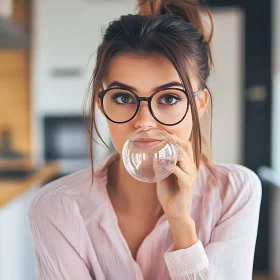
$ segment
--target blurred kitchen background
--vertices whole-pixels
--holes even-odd
[[[27,220],[27,210],[30,201],[38,189],[46,183],[59,177],[84,168],[89,167],[88,135],[82,117],[82,102],[94,66],[96,49],[101,39],[101,31],[112,20],[123,14],[137,13],[135,0],[0,0],[0,280],[35,280],[35,265],[34,250]],[[242,164],[257,172],[263,182],[263,195],[254,264],[254,280],[267,279],[277,280],[280,275],[280,119],[280,36],[280,0],[207,0],[216,22],[212,47],[216,67],[209,82],[213,95],[214,109],[213,135],[214,160],[218,162],[229,162]],[[98,126],[106,143],[112,147],[105,120],[99,115]],[[94,158],[96,164],[107,156],[109,151],[101,145],[95,145]]]

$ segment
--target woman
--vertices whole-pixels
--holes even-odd
[[[96,64],[92,81],[92,90],[88,99],[90,106],[91,136],[96,128],[95,111],[96,106],[107,119],[112,142],[117,152],[110,155],[97,167],[83,170],[49,183],[38,192],[30,205],[29,220],[34,240],[36,254],[38,279],[114,279],[127,280],[208,279],[244,280],[252,279],[252,270],[261,196],[261,183],[254,172],[240,165],[211,163],[211,94],[206,84],[212,65],[210,48],[211,32],[207,39],[196,3],[181,0],[177,1],[139,1],[140,15],[127,15],[111,22],[98,49]],[[178,145],[179,155],[177,165],[171,175],[161,182],[150,184],[137,181],[126,172],[120,155],[123,145],[133,132],[139,128],[146,129],[155,127],[163,129],[171,135]],[[169,114],[155,114],[155,104],[169,106]],[[151,107],[145,102],[141,102],[137,112],[136,95],[143,97],[152,97]],[[210,134],[207,140],[207,130]]]

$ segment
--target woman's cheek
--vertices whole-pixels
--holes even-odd
[[[125,137],[126,133],[120,129],[120,125],[117,126],[119,127],[111,126],[109,124],[109,129],[112,143],[117,152],[121,153],[122,148],[124,144],[128,137],[126,139]]]

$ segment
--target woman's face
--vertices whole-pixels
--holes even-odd
[[[141,97],[150,97],[153,93],[153,89],[159,86],[173,82],[181,83],[179,76],[171,62],[165,57],[161,55],[146,56],[142,56],[134,54],[121,54],[113,57],[109,63],[106,77],[103,82],[104,89],[108,88],[112,82],[116,81],[123,84],[136,88],[136,94]],[[193,125],[190,106],[187,114],[183,121],[176,125],[172,126],[165,126],[156,121],[151,114],[147,102],[141,102],[139,110],[137,114],[133,119],[126,123],[118,124],[114,123],[107,119],[108,126],[113,144],[117,152],[121,154],[122,148],[126,140],[130,137],[133,132],[139,128],[147,128],[151,127],[160,128],[171,134],[175,134],[183,140],[187,141],[189,140]],[[191,79],[192,86],[194,91],[199,90],[195,81]],[[98,100],[98,107],[102,113],[99,97]],[[176,88],[183,88],[182,86],[176,86]]]

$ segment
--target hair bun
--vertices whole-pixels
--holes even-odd
[[[140,15],[149,16],[156,16],[166,14],[174,15],[178,15],[184,18],[185,20],[193,25],[203,37],[207,43],[210,43],[213,35],[213,19],[210,10],[207,6],[200,4],[198,0],[138,0],[138,9]],[[210,20],[211,26],[209,33],[210,34],[206,34],[204,23],[200,13],[200,9],[204,10],[207,14]]]

